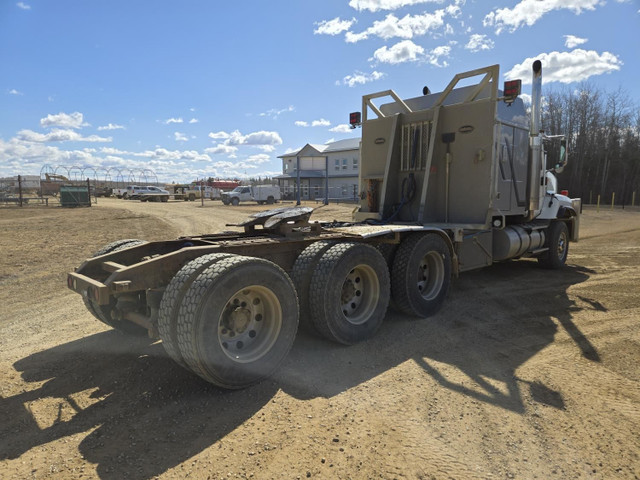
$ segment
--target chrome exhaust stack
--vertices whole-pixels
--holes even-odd
[[[531,122],[530,125],[530,157],[529,162],[530,166],[528,186],[529,208],[528,218],[531,220],[536,216],[540,208],[541,197],[544,193],[542,162],[543,155],[542,146],[542,138],[540,134],[541,128],[541,96],[542,74],[542,65],[541,61],[537,60],[533,63],[532,86]]]

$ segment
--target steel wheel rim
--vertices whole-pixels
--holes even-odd
[[[354,325],[360,325],[367,322],[375,310],[380,293],[380,284],[374,269],[367,265],[362,264],[355,267],[349,272],[344,281],[342,286],[340,303],[343,316],[350,323]]]
[[[558,239],[557,250],[557,254],[559,259],[563,259],[566,254],[567,248],[567,235],[564,231],[562,232],[561,232]]]
[[[282,328],[283,320],[283,314],[281,305],[276,294],[266,286],[252,285],[239,290],[229,298],[219,318],[217,331],[218,341],[225,355],[236,363],[247,363],[256,361],[268,353],[275,343]]]
[[[418,280],[416,286],[422,297],[428,301],[435,299],[439,293],[444,282],[445,269],[444,262],[442,255],[435,251],[431,251],[424,255],[418,267]]]

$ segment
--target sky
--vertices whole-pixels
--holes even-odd
[[[525,98],[530,91],[531,64],[536,58],[543,62],[543,94],[546,89],[579,89],[583,81],[609,92],[621,88],[640,106],[640,0],[275,0],[269,1],[141,0],[1,0],[0,7],[0,177],[41,174],[46,171],[101,179],[171,182],[187,182],[206,177],[231,178],[265,177],[283,173],[279,156],[306,146],[360,136],[361,129],[348,129],[348,113],[361,110],[361,95],[392,89],[403,98],[418,96],[426,84],[434,93],[443,90],[454,74],[499,63],[501,80],[522,78]]]

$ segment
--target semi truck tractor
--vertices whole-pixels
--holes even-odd
[[[351,114],[351,124],[362,127],[360,170],[360,201],[352,222],[313,222],[310,207],[278,208],[260,212],[237,224],[238,230],[157,242],[127,239],[108,244],[68,276],[68,287],[81,295],[88,311],[100,321],[127,334],[144,334],[161,339],[167,354],[179,364],[219,387],[243,388],[269,376],[286,356],[294,340],[299,324],[330,340],[348,345],[373,337],[383,321],[390,303],[404,315],[426,318],[442,309],[453,278],[461,273],[511,259],[532,257],[544,268],[560,268],[565,264],[570,241],[579,240],[580,201],[558,193],[555,175],[566,164],[567,154],[562,137],[546,137],[540,126],[540,95],[542,66],[538,60],[533,65],[532,105],[529,117],[520,98],[520,81],[506,82],[502,91],[498,87],[499,69],[496,65],[456,75],[442,92],[403,100],[391,90],[363,96],[361,112]],[[373,102],[385,97],[390,100],[379,105]]]

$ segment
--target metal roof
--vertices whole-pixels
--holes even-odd
[[[360,138],[352,138],[350,139],[341,140],[322,145],[312,144],[308,144],[297,151],[291,152],[278,156],[278,158],[293,157],[297,156],[301,152],[309,147],[315,150],[319,155],[324,153],[342,151],[359,150]]]

